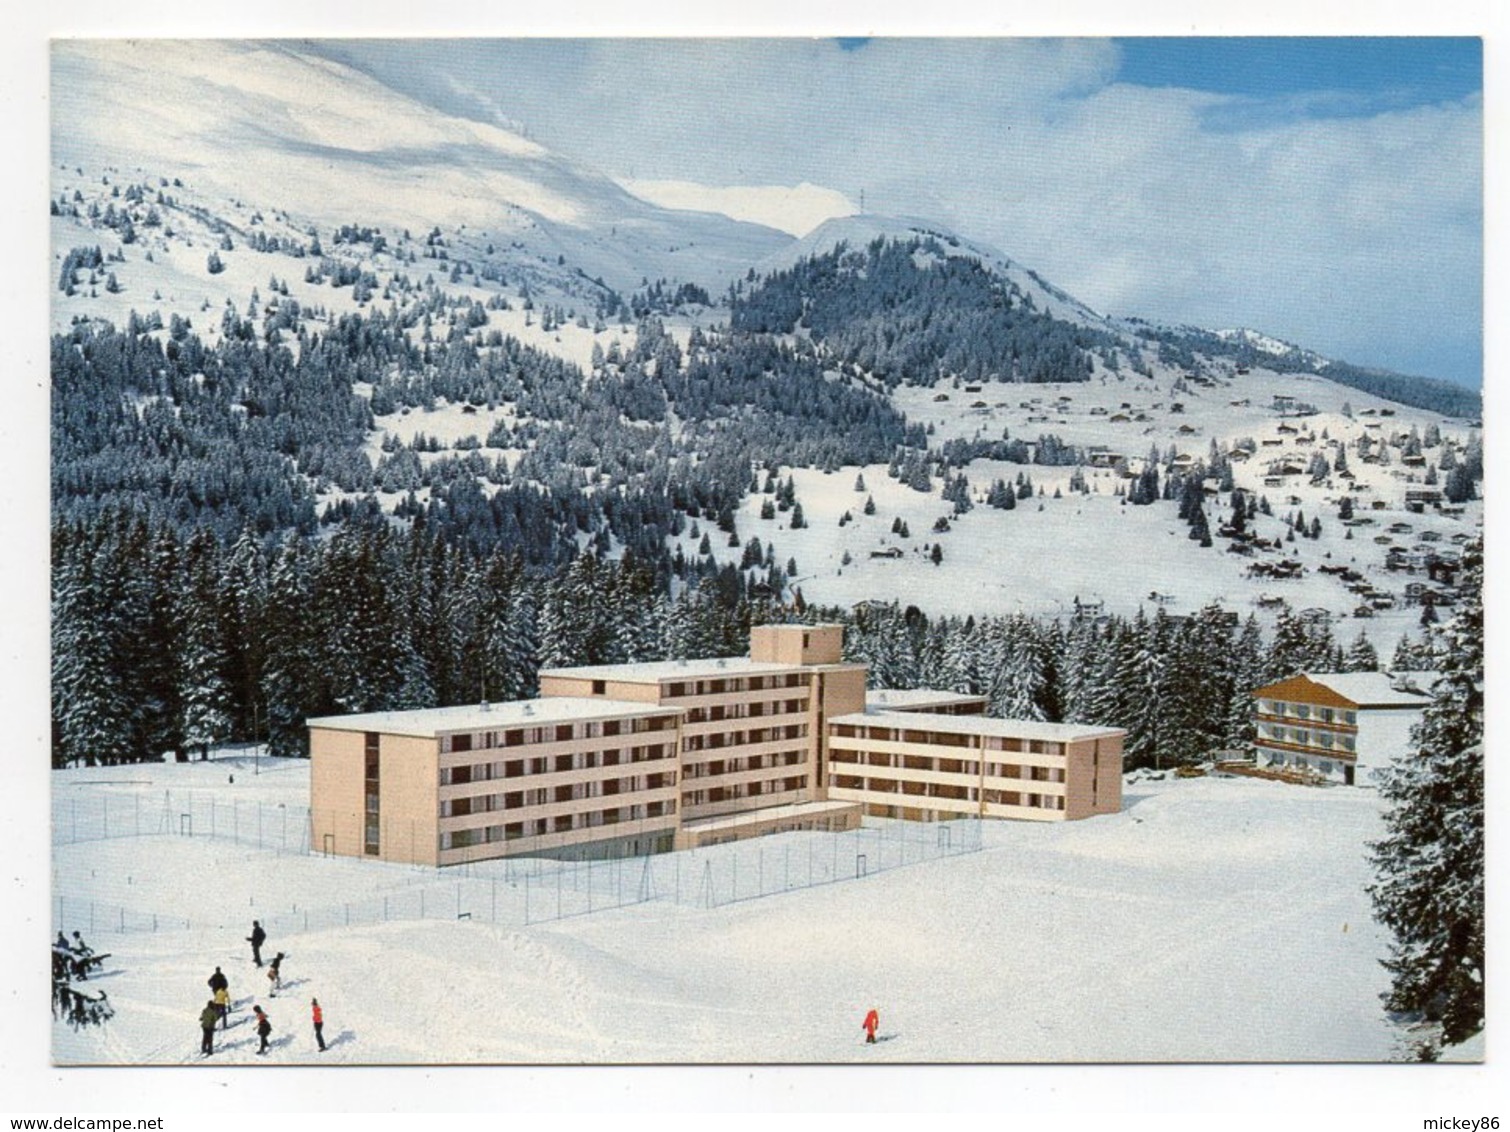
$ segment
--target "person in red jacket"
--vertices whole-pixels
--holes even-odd
[[[311,1003],[313,1027],[319,1050],[323,1052],[327,1049],[323,1039],[323,1013],[317,998],[312,998]]]
[[[866,1015],[862,1025],[866,1032],[866,1043],[873,1044],[876,1040],[876,1034],[879,1024],[879,1017],[878,1010],[873,1006]]]

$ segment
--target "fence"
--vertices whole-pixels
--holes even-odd
[[[788,832],[690,850],[644,856],[573,860],[534,857],[479,861],[446,869],[382,866],[386,887],[345,901],[273,911],[259,905],[258,914],[268,933],[280,936],[346,926],[417,920],[470,921],[521,927],[658,901],[689,907],[710,908],[825,885],[863,879],[875,874],[981,849],[980,819],[927,823],[870,819],[872,823],[846,832]],[[264,850],[310,856],[307,808],[174,796],[169,792],[157,807],[81,797],[54,801],[54,842],[69,844],[113,838],[167,835],[230,840]],[[189,929],[193,918],[130,910],[118,904],[58,896],[54,899],[55,929],[86,926],[93,934]]]
[[[283,853],[307,853],[309,849],[309,808],[278,803],[218,799],[212,795],[164,791],[162,798],[143,793],[54,796],[52,803],[52,836],[55,846],[103,840],[158,835],[196,836],[229,841]]]

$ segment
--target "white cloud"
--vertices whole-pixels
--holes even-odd
[[[1474,380],[1479,366],[1482,107],[1478,101],[1367,113],[1367,103],[1325,92],[1267,100],[1229,98],[1174,88],[1144,88],[1117,81],[1118,49],[1103,40],[878,39],[847,53],[828,40],[608,40],[490,45],[497,65],[454,67],[453,73],[532,126],[532,137],[625,181],[730,186],[808,184],[825,187],[873,211],[931,217],[1000,247],[1100,310],[1219,325],[1252,324],[1349,360]]]

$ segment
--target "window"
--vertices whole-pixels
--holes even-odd
[[[467,752],[472,750],[473,738],[471,734],[458,734],[450,736],[450,744],[449,748],[451,752]]]
[[[599,696],[606,694],[606,680],[599,679],[595,679],[591,681],[592,695]]]

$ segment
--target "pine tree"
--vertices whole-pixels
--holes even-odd
[[[1377,671],[1379,666],[1377,651],[1364,632],[1360,631],[1358,636],[1348,650],[1344,662],[1344,670],[1350,672]]]
[[[267,611],[262,628],[265,656],[260,685],[269,752],[274,755],[291,756],[305,753],[307,736],[304,725],[311,650],[307,635],[309,592],[299,538],[290,532],[274,556],[269,570]]]
[[[219,584],[212,537],[201,531],[191,539],[186,550],[186,574],[179,620],[182,627],[181,680],[179,697],[182,707],[182,728],[184,745],[198,749],[202,759],[208,757],[209,747],[226,739],[232,731],[230,682],[227,677],[228,657],[218,611]]]
[[[1384,774],[1379,793],[1387,801],[1386,837],[1372,847],[1379,880],[1370,888],[1376,916],[1394,935],[1390,958],[1384,962],[1393,979],[1387,1005],[1391,1010],[1419,1014],[1440,1025],[1442,1042],[1455,1045],[1482,1029],[1484,1017],[1484,944],[1485,936],[1483,742],[1484,689],[1483,560],[1481,539],[1465,548],[1460,608],[1443,630],[1437,650],[1438,674],[1430,703],[1412,734],[1413,749]]]

